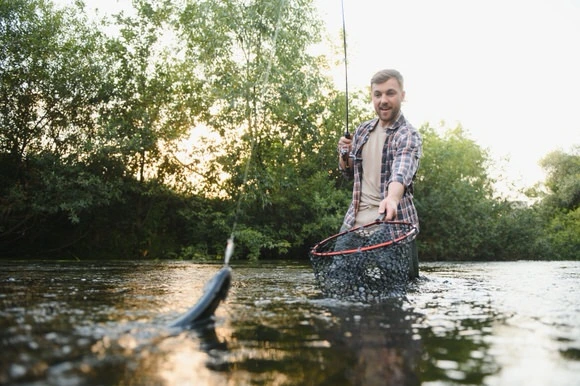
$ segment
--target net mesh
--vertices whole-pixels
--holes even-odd
[[[388,222],[379,221],[335,235],[315,245],[310,252],[310,259],[318,285],[325,296],[330,297],[356,301],[373,302],[384,300],[404,293],[410,277],[412,247],[410,243],[416,235],[416,229],[412,224],[399,222]]]

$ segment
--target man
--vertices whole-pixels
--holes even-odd
[[[360,125],[351,138],[341,137],[338,144],[339,156],[339,166],[345,176],[354,178],[353,199],[344,219],[342,231],[372,222],[384,214],[386,220],[394,220],[412,223],[418,230],[419,224],[417,212],[413,202],[413,181],[419,166],[419,162],[422,152],[422,140],[417,130],[406,120],[401,111],[401,105],[405,98],[404,82],[401,74],[395,70],[381,70],[371,78],[371,97],[377,117]],[[418,261],[415,240],[412,240],[411,277],[418,277]]]

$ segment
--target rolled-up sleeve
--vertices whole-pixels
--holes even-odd
[[[410,186],[419,167],[419,161],[422,154],[422,141],[418,132],[414,130],[410,130],[406,127],[401,129],[396,134],[393,143],[394,156],[392,161],[390,177],[388,183],[395,181],[401,183],[406,187]]]

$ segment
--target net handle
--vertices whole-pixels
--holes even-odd
[[[417,234],[417,228],[411,223],[399,221],[384,221],[380,218],[371,223],[347,230],[327,238],[318,243],[311,249],[311,253],[316,256],[332,256],[350,254],[357,252],[364,252],[398,243],[416,234]],[[342,236],[348,233],[351,233],[361,229],[380,224],[382,223],[387,224],[392,224],[409,226],[410,230],[401,236],[389,241],[382,243],[360,248],[339,251],[325,252],[316,252],[316,249],[321,245],[331,240]]]

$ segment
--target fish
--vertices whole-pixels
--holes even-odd
[[[211,322],[215,312],[221,302],[225,301],[231,285],[232,271],[230,267],[226,265],[217,272],[214,276],[205,286],[202,295],[195,305],[188,310],[169,324],[170,328],[190,329],[199,327],[203,325]]]

